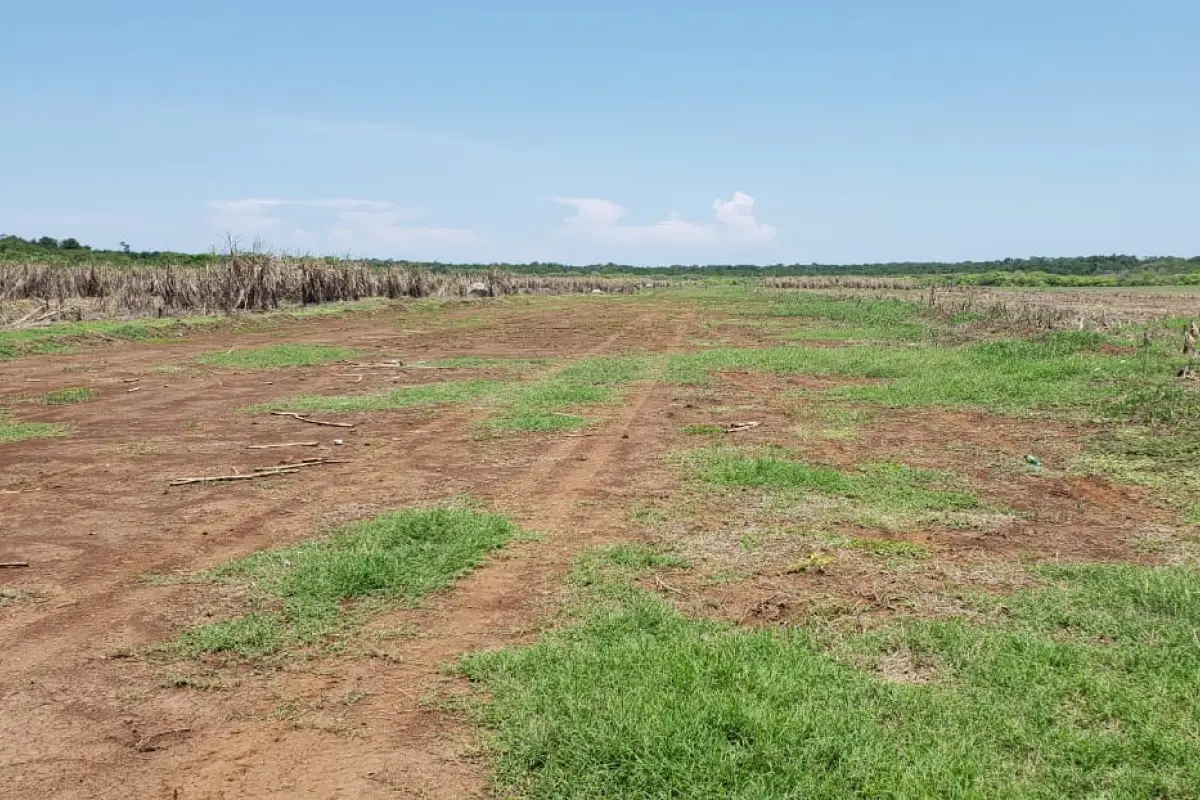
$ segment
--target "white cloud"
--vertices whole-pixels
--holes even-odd
[[[760,223],[756,220],[754,210],[755,202],[754,198],[740,191],[735,191],[733,198],[727,202],[723,202],[719,199],[714,201],[713,206],[717,219],[726,225],[735,238],[748,241],[767,241],[773,239],[777,232],[774,227]]]
[[[576,198],[550,197],[552,201],[575,208],[576,214],[566,219],[565,223],[569,229],[583,233],[611,228],[628,215],[628,211],[620,206],[605,200],[594,198]]]
[[[458,228],[414,225],[421,212],[404,209],[391,202],[350,198],[328,198],[305,200],[274,198],[243,198],[208,202],[210,223],[219,230],[241,236],[262,235],[278,246],[302,245],[308,247],[328,241],[342,250],[361,250],[371,254],[408,255],[399,250],[427,244],[476,245],[483,243],[483,239],[471,230]],[[288,233],[282,233],[283,223],[287,223]]]
[[[619,224],[630,214],[624,207],[603,199],[554,197],[548,199],[575,209],[575,213],[564,221],[566,232],[604,242],[632,245],[673,244],[701,244],[737,242],[770,241],[778,233],[774,227],[758,222],[754,212],[755,200],[750,196],[738,190],[729,201],[716,200],[713,204],[716,221],[704,224],[687,221],[677,212],[669,212],[667,219],[648,225],[631,225]]]

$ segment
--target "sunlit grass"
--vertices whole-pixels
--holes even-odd
[[[462,667],[488,693],[481,718],[490,731],[498,792],[534,798],[671,797],[705,798],[984,797],[1188,797],[1200,790],[1200,742],[1195,733],[1197,640],[1193,632],[1200,623],[1200,577],[1192,570],[1109,565],[1053,568],[1043,574],[1057,583],[1004,599],[1004,615],[893,624],[868,636],[805,630],[746,630],[682,616],[662,599],[635,588],[632,579],[640,570],[665,568],[651,555],[632,559],[622,552],[601,563],[593,556],[576,573],[575,623],[530,646],[469,656]],[[926,665],[924,682],[896,682],[871,667],[897,655]]]
[[[468,509],[444,508],[431,510],[402,510],[348,525],[332,535],[287,548],[262,552],[203,573],[198,579],[242,586],[253,608],[244,616],[191,628],[164,648],[181,657],[226,651],[247,658],[262,657],[286,648],[315,642],[354,622],[355,602],[370,600],[412,606],[428,595],[451,586],[460,576],[481,564],[487,554],[509,542],[519,530],[503,517]]]

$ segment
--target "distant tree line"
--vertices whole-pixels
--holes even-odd
[[[133,251],[129,243],[121,242],[119,250],[98,249],[82,244],[76,238],[67,238],[60,240],[47,236],[34,239],[26,239],[13,235],[0,234],[0,261],[13,261],[77,263],[90,262],[118,265],[149,264],[177,264],[191,266],[210,262],[218,257],[213,254],[192,254],[168,251]]]
[[[1200,257],[1143,257],[1116,254],[1072,257],[1029,257],[977,262],[899,262],[852,264],[777,264],[769,265],[727,264],[638,267],[613,263],[578,266],[547,262],[513,263],[450,263],[397,260],[361,259],[362,263],[392,267],[411,267],[439,271],[470,271],[498,268],[521,274],[568,274],[736,277],[861,275],[866,276],[928,276],[932,282],[986,285],[1119,285],[1132,281],[1179,282],[1178,277],[1200,275]],[[135,251],[123,241],[118,250],[92,248],[73,238],[58,240],[48,236],[29,240],[11,235],[0,235],[0,261],[31,261],[77,263],[105,263],[115,265],[166,265],[196,266],[225,258],[221,253],[192,254],[168,251]],[[315,262],[335,262],[337,258],[309,258]],[[1077,283],[1061,276],[1079,276]]]

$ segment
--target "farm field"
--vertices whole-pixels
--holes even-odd
[[[767,289],[748,282],[607,294],[369,303],[312,314],[130,330],[79,336],[0,335],[0,563],[0,684],[0,794],[6,798],[465,797],[1200,797],[1200,387],[1179,352],[1199,295],[1182,291],[952,293]]]

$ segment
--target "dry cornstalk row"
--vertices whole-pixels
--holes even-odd
[[[87,301],[104,315],[156,316],[274,310],[321,303],[353,301],[379,297],[396,298],[495,296],[515,294],[630,293],[646,287],[665,286],[668,282],[603,276],[545,276],[512,274],[495,269],[478,274],[439,272],[413,267],[381,267],[355,262],[329,262],[254,254],[234,254],[218,264],[198,267],[171,266],[126,268],[100,265],[70,266],[47,264],[0,264],[0,302],[37,300],[41,307],[17,321],[22,325],[38,324],[42,319],[61,318],[72,301]]]

